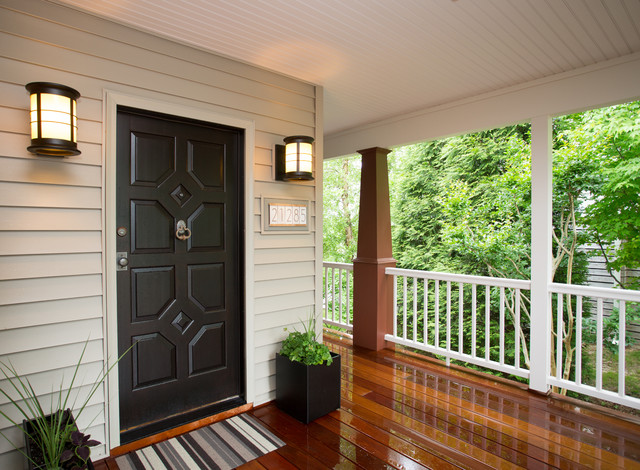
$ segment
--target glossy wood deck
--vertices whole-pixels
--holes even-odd
[[[342,356],[342,404],[340,409],[306,426],[281,412],[273,403],[250,412],[287,443],[284,447],[240,467],[245,470],[306,468],[311,469],[339,468],[378,469],[386,468],[431,469],[467,468],[472,469],[508,468],[615,469],[640,469],[640,420],[611,412],[601,413],[598,408],[532,393],[522,387],[484,375],[471,374],[459,368],[446,368],[438,363],[398,351],[386,350],[375,352],[353,349],[348,340],[327,336],[325,342]],[[111,459],[96,466],[98,470],[117,468]]]

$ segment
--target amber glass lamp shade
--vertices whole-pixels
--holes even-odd
[[[77,148],[77,110],[76,103],[81,94],[68,86],[45,82],[33,82],[25,85],[30,94],[30,112],[31,144],[27,149],[32,153],[45,156],[68,156],[77,155],[81,153]]]
[[[285,163],[284,180],[313,180],[312,171],[313,173],[313,146],[314,138],[307,136],[293,136],[284,138],[285,146]]]

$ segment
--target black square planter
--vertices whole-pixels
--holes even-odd
[[[33,464],[32,443],[29,435],[34,433],[33,425],[31,421],[23,420],[23,429],[28,433],[25,433],[25,449],[28,462],[28,470],[45,470],[44,464],[36,466]],[[66,423],[70,421],[74,422],[75,420],[70,410],[65,410],[63,413],[63,419]],[[95,470],[94,466],[90,458],[87,462],[87,470]],[[60,469],[70,468],[72,464],[70,462],[66,462],[67,465],[61,465]],[[51,414],[45,418],[50,419]]]
[[[278,407],[300,421],[306,424],[340,407],[340,375],[341,367],[340,355],[332,352],[333,361],[331,365],[314,365],[308,366],[299,362],[293,362],[287,357],[276,354],[276,403]]]

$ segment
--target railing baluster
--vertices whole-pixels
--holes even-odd
[[[346,324],[352,324],[352,304],[353,306],[351,295],[350,282],[351,276],[349,271],[347,271],[346,284]]]
[[[324,296],[324,316],[323,314],[324,319],[328,319],[328,306],[329,298],[328,285],[329,287],[328,280],[328,272],[329,268],[323,265],[325,283]]]
[[[514,340],[515,350],[515,360],[514,365],[518,370],[520,367],[520,331],[521,327],[520,314],[520,297],[521,293],[520,289],[515,289],[515,301],[514,299],[515,307],[515,323],[514,332],[515,336]]]
[[[562,364],[562,332],[563,310],[564,298],[562,294],[557,294],[557,314],[556,337],[556,377],[558,380],[561,376]]]
[[[424,315],[423,324],[424,322],[423,329],[423,341],[424,345],[428,345],[428,283],[427,279],[423,279],[424,291]]]
[[[446,289],[447,300],[446,309],[447,314],[446,319],[446,350],[450,352],[451,330],[451,282],[447,280]]]
[[[417,278],[413,278],[413,341],[417,343],[417,329],[418,331],[417,324],[417,286],[418,280]]]
[[[435,280],[435,293],[434,291],[435,298],[435,307],[434,314],[435,312],[434,341],[434,345],[436,348],[440,348],[439,331],[439,280]]]
[[[459,311],[458,334],[458,352],[462,354],[463,352],[464,341],[463,326],[463,316],[464,318],[463,311],[464,306],[463,303],[463,283],[459,283]]]
[[[581,385],[582,365],[582,308],[582,296],[576,296],[576,360],[575,379],[577,384]]]
[[[397,295],[397,280],[398,276],[394,274],[393,279],[393,300],[394,298],[393,305],[393,336],[397,338],[397,324],[398,318]]]
[[[471,353],[472,357],[476,357],[477,328],[476,321],[477,323],[477,297],[476,299],[477,291],[477,284],[471,284],[472,288],[472,340]]]
[[[490,286],[487,285],[485,288],[485,360],[489,362],[490,356]]]
[[[603,298],[597,298],[597,335],[596,360],[596,389],[600,392],[602,389],[602,376],[603,342]]]
[[[403,339],[407,339],[407,278],[405,275],[403,278],[403,335]]]
[[[342,269],[338,269],[338,301],[339,307],[338,311],[339,317],[339,323],[343,323],[343,303],[342,299],[343,283],[342,279],[343,273],[344,272]]]
[[[626,364],[625,366],[626,344],[626,304],[624,300],[619,302],[619,340],[618,363],[618,394],[620,397],[624,397],[626,393],[625,387]]]
[[[504,365],[504,360],[505,328],[505,291],[504,287],[500,287],[500,306],[499,310],[500,316],[500,343],[499,360],[501,365]]]
[[[333,268],[332,271],[331,295],[332,301],[332,313],[331,317],[332,321],[335,321],[335,268]]]

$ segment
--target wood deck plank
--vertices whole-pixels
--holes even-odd
[[[423,402],[427,397],[438,401],[438,410],[448,403],[469,411],[475,415],[493,422],[486,427],[492,429],[498,428],[509,433],[513,438],[518,436],[512,434],[514,429],[519,430],[519,435],[526,439],[530,434],[594,458],[598,460],[604,459],[605,464],[616,459],[615,449],[616,445],[610,440],[605,440],[602,444],[593,438],[589,431],[593,432],[593,428],[587,428],[581,440],[577,440],[570,428],[564,429],[548,429],[510,416],[482,405],[460,399],[436,388],[418,384],[405,378],[405,372],[396,370],[385,370],[384,366],[377,367],[365,358],[355,357],[353,361],[352,370],[355,377],[365,378],[379,385],[391,384],[391,389],[395,392],[414,397],[418,397]],[[622,457],[629,457],[633,459],[638,455],[637,449],[638,441],[631,439],[621,439],[625,442],[622,448]],[[583,462],[576,460],[578,463],[593,464],[593,460],[588,459]],[[607,446],[614,447],[613,454],[607,450]],[[349,361],[344,361],[345,367],[350,368]]]
[[[258,418],[272,432],[290,445],[305,453],[310,455],[330,468],[341,466],[348,468],[368,468],[365,466],[359,467],[357,455],[344,455],[343,443],[335,442],[331,445],[331,440],[326,436],[319,436],[314,426],[307,426],[281,411],[272,404],[252,412],[254,417]],[[367,461],[363,465],[372,465],[371,461]],[[360,458],[368,457],[364,454]]]

